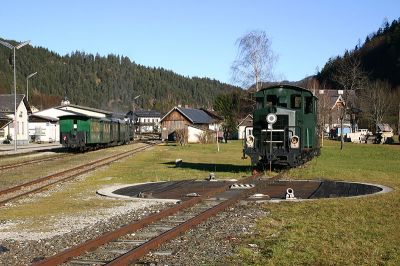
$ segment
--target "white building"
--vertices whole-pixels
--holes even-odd
[[[253,134],[253,116],[250,114],[249,114],[239,123],[238,128],[238,139],[244,139],[249,136]]]
[[[32,112],[26,99],[25,95],[19,94],[14,97],[14,94],[7,94],[3,95],[0,95],[0,142],[2,143],[8,136],[13,140],[10,142],[14,143],[15,139],[17,140],[17,145],[27,145],[29,142],[28,119],[28,115]],[[16,118],[14,121],[14,103],[16,97],[17,110],[16,108]]]
[[[29,117],[29,134],[31,142],[43,143],[46,142],[46,143],[59,142],[60,138],[58,118],[43,116],[35,114],[31,114]]]
[[[145,111],[147,110],[137,110],[132,112],[129,112],[127,115],[132,117],[133,122],[135,126],[136,132],[140,134],[143,133],[159,133],[161,132],[160,127],[161,113],[158,112],[153,110]]]

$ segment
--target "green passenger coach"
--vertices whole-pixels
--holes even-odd
[[[129,122],[122,119],[114,118],[101,118],[82,115],[69,115],[65,116],[61,116],[59,121],[60,127],[60,141],[64,148],[65,147],[74,150],[81,150],[94,149],[117,145],[129,143],[133,136],[131,136],[131,126]]]

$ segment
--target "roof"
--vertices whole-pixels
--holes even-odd
[[[53,108],[64,110],[68,110],[69,112],[68,107],[70,107],[85,110],[103,114],[110,115],[112,114],[112,112],[104,110],[94,108],[83,106],[71,104],[67,104],[69,105],[63,105],[55,107]]]
[[[137,117],[161,117],[161,113],[154,110],[135,110],[137,111],[133,111],[134,115]]]
[[[199,109],[205,112],[211,117],[216,120],[218,120],[222,121],[224,119],[214,111],[213,110],[209,110],[202,108]]]
[[[189,120],[192,124],[210,124],[216,121],[214,119],[204,111],[199,109],[183,108],[179,107],[175,107],[169,111],[161,120],[161,121],[165,119],[169,114],[176,110]]]
[[[177,110],[178,110],[185,116],[194,124],[209,124],[214,122],[214,119],[205,112],[203,110],[186,108],[182,108],[178,107]]]
[[[390,126],[389,124],[383,123],[378,123],[377,126],[379,131],[382,132],[392,132],[393,130]]]
[[[32,114],[30,115],[29,116],[29,122],[37,122],[42,121],[55,122],[60,121],[58,120],[60,119],[56,118],[53,117],[40,115]]]
[[[249,114],[238,124],[238,128],[240,126],[253,126],[253,116],[250,114]]]
[[[13,121],[12,120],[11,118],[10,118],[5,114],[0,113],[0,129],[4,128],[6,126]]]
[[[332,109],[335,108],[338,101],[342,101],[344,100],[342,94],[339,94],[339,90],[336,90],[327,89],[323,90],[320,90],[319,93],[319,97],[321,101],[325,96],[325,99],[327,99],[328,103],[332,108]],[[353,90],[347,90],[348,96],[349,97],[354,97],[355,95],[355,91]],[[342,91],[343,93],[345,92],[343,91]]]
[[[23,101],[29,113],[31,112],[30,106],[25,97],[26,96],[22,94],[18,94],[14,97],[14,94],[2,94],[4,95],[0,95],[0,112],[7,113],[14,113],[14,98],[15,98],[16,98],[17,106]]]

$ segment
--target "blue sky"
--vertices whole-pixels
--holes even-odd
[[[47,0],[2,1],[0,12],[0,38],[22,41],[31,40],[32,46],[42,46],[63,55],[77,50],[95,54],[106,55],[111,53],[127,56],[138,64],[154,67],[163,67],[185,76],[194,76],[214,78],[223,82],[231,83],[230,67],[237,54],[236,40],[245,33],[254,30],[264,30],[272,41],[272,48],[278,59],[274,71],[278,80],[285,79],[295,81],[315,73],[318,66],[320,70],[330,57],[340,55],[347,49],[353,49],[359,40],[363,42],[367,35],[378,30],[385,18],[390,22],[400,17],[400,0],[364,0],[360,1],[344,0],[331,1],[327,0],[263,0],[150,0],[146,1],[124,0],[71,0],[67,1]]]

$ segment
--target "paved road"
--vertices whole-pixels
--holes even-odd
[[[29,143],[31,144],[21,146],[17,146],[17,151],[14,151],[14,145],[10,144],[0,144],[0,156],[18,154],[23,153],[27,153],[35,151],[43,151],[48,150],[61,148],[62,146],[58,143],[45,143],[41,144],[33,143]]]

